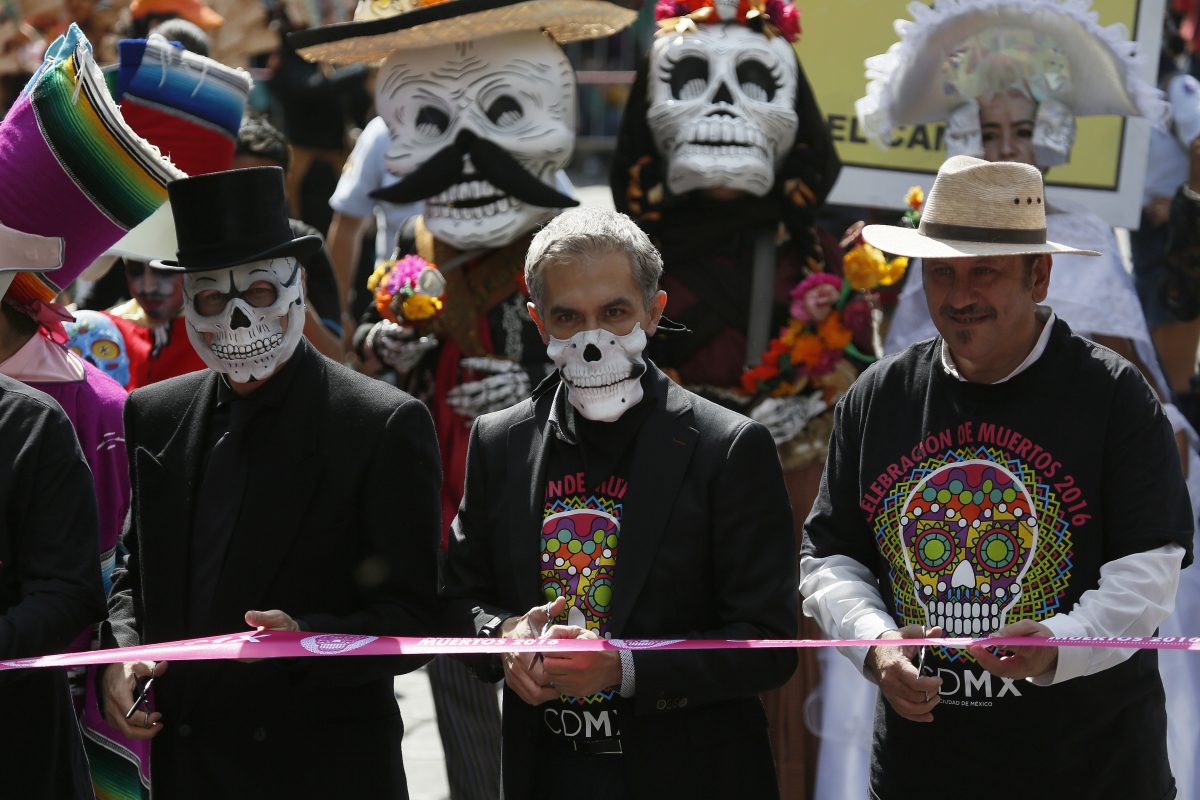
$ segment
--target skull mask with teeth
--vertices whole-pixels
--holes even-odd
[[[552,39],[538,31],[522,31],[455,44],[397,51],[381,66],[376,93],[377,106],[390,131],[391,144],[386,156],[386,169],[403,179],[428,163],[467,133],[504,149],[533,179],[553,187],[557,172],[568,163],[574,147],[575,74],[563,51]],[[519,199],[493,185],[464,157],[462,179],[424,201],[424,222],[435,237],[459,249],[503,247],[550,217],[555,211]]]
[[[647,121],[658,150],[667,163],[666,184],[673,194],[716,188],[729,189],[760,197],[766,195],[774,183],[776,171],[795,141],[799,122],[795,107],[799,75],[798,63],[789,43],[782,37],[769,38],[738,24],[702,25],[690,32],[662,34],[654,40],[650,58]]]
[[[558,368],[568,389],[568,400],[585,419],[602,422],[614,422],[626,411],[639,403],[643,396],[641,378],[647,368],[642,355],[648,339],[639,322],[629,333],[622,336],[601,329],[580,332],[565,340],[552,337],[546,352]]]
[[[278,258],[219,269],[184,274],[184,311],[188,336],[197,353],[209,368],[225,375],[233,382],[243,383],[267,378],[293,354],[303,334],[305,311],[300,264],[294,258]]]

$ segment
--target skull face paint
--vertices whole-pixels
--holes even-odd
[[[776,170],[795,141],[799,121],[794,107],[800,70],[794,53],[784,37],[769,38],[738,24],[701,25],[693,32],[658,35],[652,46],[649,79],[647,121],[657,149],[667,163],[666,185],[675,195],[702,189],[729,189],[762,197],[774,183]]]
[[[98,368],[123,386],[129,385],[130,377],[130,363],[126,350],[124,338],[114,322],[108,317],[97,311],[82,310],[74,313],[75,321],[63,324],[68,337],[67,346],[70,351],[83,360]]]
[[[991,461],[973,460],[945,465],[926,476],[913,490],[902,509],[899,532],[906,565],[913,581],[916,600],[926,614],[926,625],[943,627],[948,636],[987,635],[1005,624],[1006,614],[1023,592],[1023,580],[1037,547],[1038,533],[1033,501],[1023,484],[1005,468]]]
[[[151,268],[146,262],[132,259],[124,259],[125,271],[128,289],[145,313],[156,325],[172,321],[181,311],[183,302],[182,277],[180,273]]]
[[[396,52],[385,61],[378,76],[376,98],[378,110],[390,129],[391,141],[385,161],[388,171],[403,179],[467,132],[497,145],[513,157],[526,172],[552,187],[557,172],[567,164],[573,151],[576,99],[574,71],[561,48],[542,32],[524,31],[456,44]],[[502,247],[551,217],[555,210],[532,205],[509,195],[482,178],[465,157],[462,180],[425,201],[424,221],[435,237],[459,249]]]
[[[644,394],[640,379],[647,369],[642,355],[648,339],[639,322],[630,333],[620,336],[602,329],[580,332],[565,340],[551,337],[546,353],[558,368],[568,389],[568,400],[586,419],[602,422],[615,422],[627,410],[640,402]]]
[[[300,264],[294,258],[279,258],[240,265],[230,268],[184,274],[184,312],[189,340],[206,366],[238,383],[266,379],[293,354],[302,336],[305,314]]]

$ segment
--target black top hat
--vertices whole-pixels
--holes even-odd
[[[279,167],[254,167],[195,176],[174,181],[168,187],[178,244],[177,259],[152,262],[156,268],[185,272],[203,272],[278,257],[302,258],[316,251],[322,244],[321,237],[314,235],[293,238],[288,219],[283,172]]]

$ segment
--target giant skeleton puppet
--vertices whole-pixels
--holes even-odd
[[[669,313],[688,333],[663,328],[650,342],[650,357],[691,390],[754,417],[767,426],[781,451],[795,519],[805,519],[823,462],[832,418],[829,400],[850,383],[857,371],[843,358],[829,377],[842,389],[804,387],[782,397],[744,390],[744,372],[762,362],[768,343],[789,320],[790,293],[808,275],[824,272],[824,256],[814,225],[815,215],[838,175],[840,165],[822,115],[792,44],[799,35],[799,12],[791,2],[742,0],[658,2],[658,31],[646,60],[640,67],[626,107],[610,177],[615,204],[647,231],[662,252]],[[803,796],[814,755],[808,736],[795,726],[816,673],[815,660],[808,656],[787,685],[765,697],[782,796]]]
[[[791,467],[819,462],[829,429],[806,423],[826,408],[823,400],[811,396],[751,397],[740,391],[742,371],[759,364],[771,338],[788,319],[789,292],[807,274],[824,270],[822,250],[812,223],[841,168],[822,116],[792,45],[799,34],[798,10],[789,2],[744,0],[658,2],[659,30],[645,63],[640,68],[625,111],[611,179],[616,207],[632,216],[654,238],[664,257],[664,287],[670,298],[671,317],[691,332],[655,337],[650,349],[654,360],[695,391],[751,415],[768,425]]]
[[[417,254],[445,274],[444,310],[439,317],[409,326],[372,317],[358,330],[357,349],[394,369],[411,392],[429,399],[444,454],[443,510],[446,523],[454,517],[462,487],[470,422],[478,415],[522,400],[547,371],[547,351],[526,312],[522,277],[524,256],[535,229],[561,209],[578,203],[555,188],[556,177],[572,156],[575,135],[576,87],[574,71],[559,44],[614,34],[634,20],[634,12],[600,0],[361,0],[352,22],[292,34],[290,41],[305,58],[334,62],[383,60],[376,83],[376,106],[392,135],[385,166],[400,182],[373,195],[380,200],[401,203],[424,201],[424,213],[400,238],[398,254]]]

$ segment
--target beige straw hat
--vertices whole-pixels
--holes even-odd
[[[631,24],[637,12],[603,0],[360,0],[352,22],[335,24],[289,34],[288,42],[307,60],[335,62],[370,62],[382,60],[397,50],[463,42],[506,33],[529,30],[544,30],[559,44],[613,35]]]
[[[1072,248],[1046,240],[1045,204],[1042,175],[1034,166],[1013,162],[990,162],[967,156],[956,156],[947,160],[940,169],[924,206],[919,227],[915,229],[888,225],[868,225],[862,231],[865,241],[886,252],[911,258],[950,258],[1036,254],[1072,254],[1098,256],[1096,251]]]

